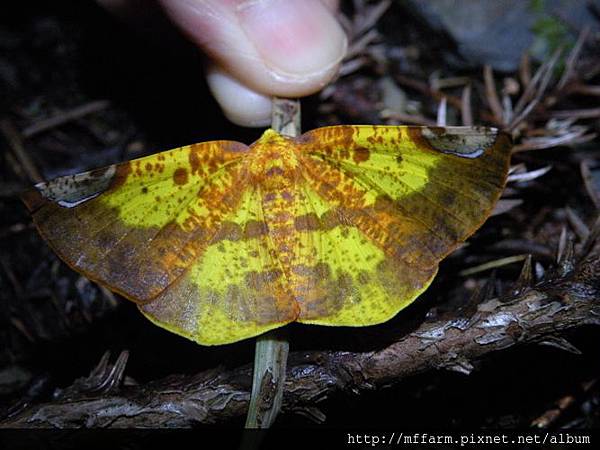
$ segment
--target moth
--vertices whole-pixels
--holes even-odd
[[[503,190],[509,166],[511,143],[509,135],[492,128],[343,125],[319,128],[292,139],[269,129],[252,145],[222,140],[189,145],[131,161],[41,183],[22,196],[39,231],[62,260],[79,273],[135,302],[146,317],[161,327],[205,345],[225,344],[252,337],[291,322],[335,326],[365,326],[385,322],[413,301],[432,283],[440,261],[483,224]]]

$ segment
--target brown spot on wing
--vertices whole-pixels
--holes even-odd
[[[200,174],[201,159],[200,158],[196,146],[192,145],[190,149],[189,156],[188,158],[191,169],[191,171],[192,175],[199,174]]]
[[[336,150],[328,145],[331,142],[336,142],[336,145],[342,148],[351,148],[354,144],[353,138],[355,130],[352,126],[334,126],[330,127],[321,128],[307,132],[298,137],[294,138],[293,141],[300,145],[308,147],[313,147],[321,152],[325,154],[330,155]]]
[[[224,240],[236,241],[241,239],[243,235],[241,226],[235,222],[225,221],[221,223],[221,224],[219,229],[215,235],[213,239],[215,243],[219,241]]]
[[[407,133],[410,138],[419,148],[424,149],[431,149],[429,142],[422,136],[421,127],[407,127],[406,129]]]
[[[316,213],[313,212],[295,217],[294,222],[294,226],[297,231],[313,231],[321,229],[321,223],[319,218]]]
[[[279,278],[283,275],[283,271],[276,269],[267,271],[261,272],[254,271],[250,272],[246,275],[246,282],[247,286],[258,291],[265,289],[268,285],[275,282]]]
[[[116,170],[109,187],[108,191],[113,191],[119,189],[126,181],[128,177],[132,172],[132,166],[130,161],[125,163],[119,164],[116,166]]]
[[[177,168],[174,172],[173,177],[174,183],[178,185],[185,185],[188,181],[188,174],[186,169],[184,168]]]
[[[358,163],[366,161],[370,158],[370,152],[367,148],[363,147],[356,147],[353,152],[353,158],[354,162]]]
[[[245,230],[244,234],[246,238],[254,238],[262,236],[268,234],[268,228],[267,224],[263,221],[249,220],[245,226]]]

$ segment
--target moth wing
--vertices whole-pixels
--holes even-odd
[[[437,271],[439,262],[477,229],[486,220],[503,189],[509,165],[511,142],[507,135],[491,128],[451,127],[441,128],[381,126],[336,126],[316,129],[297,138],[303,158],[306,195],[313,210],[296,221],[312,243],[302,247],[319,249],[312,259],[300,252],[297,259],[309,261],[307,273],[321,273],[306,280],[307,291],[305,304],[301,303],[300,322],[327,325],[366,325],[384,322],[410,303],[428,287]]]

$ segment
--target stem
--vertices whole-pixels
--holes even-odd
[[[283,135],[294,137],[298,136],[301,131],[301,125],[300,102],[296,99],[287,99],[274,97],[273,101],[272,118],[271,128]]]
[[[269,428],[275,420],[281,408],[287,361],[289,350],[289,343],[281,330],[273,330],[258,337],[256,341],[252,391],[245,428]],[[281,134],[291,136],[298,136],[300,132],[300,100],[273,98],[272,128]]]
[[[245,428],[270,428],[281,408],[289,347],[289,343],[282,333],[274,330],[259,336],[256,341],[252,391]]]

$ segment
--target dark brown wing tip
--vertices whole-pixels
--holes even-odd
[[[502,139],[507,141],[510,146],[514,145],[513,144],[513,140],[512,135],[510,132],[503,130],[498,130],[494,129],[497,133],[497,140]]]
[[[44,223],[44,219],[40,219],[40,212],[44,217],[49,211],[41,212],[42,208],[46,207],[55,208],[62,208],[59,204],[44,196],[38,188],[44,184],[40,184],[26,190],[19,195],[19,196],[29,211],[40,236],[44,239],[49,246],[59,257],[59,258],[73,270],[80,273],[92,281],[102,286],[139,305],[147,304],[153,301],[162,293],[163,289],[154,291],[145,291],[139,288],[129,292],[117,287],[108,281],[99,277],[95,274],[78,265],[73,258],[63,251],[60,245],[55,242]]]
[[[42,206],[48,202],[48,201],[41,193],[37,188],[31,188],[20,194],[21,199],[28,209],[32,214],[39,210]]]
[[[497,133],[496,138],[492,147],[493,151],[499,151],[506,159],[506,171],[508,176],[508,171],[510,163],[510,157],[512,153],[513,143],[512,135],[507,132],[502,130],[498,130]]]

